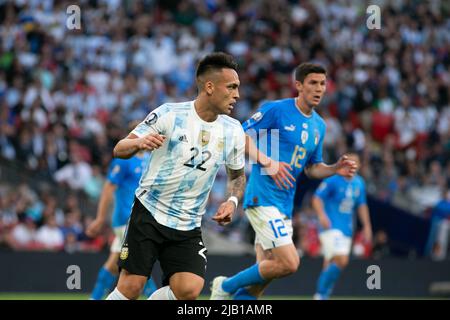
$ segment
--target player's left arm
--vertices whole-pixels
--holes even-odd
[[[357,170],[357,165],[355,161],[349,160],[347,156],[343,155],[336,163],[332,165],[328,165],[322,162],[309,164],[309,165],[305,167],[305,173],[309,178],[316,179],[323,179],[331,176],[335,174],[340,175],[344,177],[350,178],[354,176]]]
[[[361,177],[360,180],[360,190],[359,195],[357,198],[357,212],[363,228],[363,234],[366,241],[370,243],[372,240],[372,228],[370,218],[369,209],[367,203],[365,187],[365,184]]]
[[[236,210],[240,201],[243,197],[246,183],[245,168],[245,135],[241,125],[235,131],[233,139],[234,141],[233,147],[226,160],[226,167],[228,179],[227,182],[227,186],[228,200],[222,203],[213,218],[217,222],[221,225],[225,225],[231,222],[232,216]]]
[[[232,216],[236,210],[239,203],[243,197],[245,189],[246,181],[245,171],[244,168],[237,170],[233,170],[227,167],[227,174],[228,178],[227,183],[227,201],[223,202],[219,207],[213,219],[221,225],[225,225],[231,222]],[[229,200],[233,197],[237,200],[237,204],[233,200]]]
[[[358,215],[362,225],[363,229],[363,233],[364,237],[367,242],[372,242],[372,230],[370,218],[369,214],[369,210],[367,204],[363,203],[365,204],[361,204],[358,208]]]

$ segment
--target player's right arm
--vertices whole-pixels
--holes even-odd
[[[279,162],[270,158],[258,149],[255,143],[251,137],[246,134],[246,146],[245,150],[246,154],[252,161],[256,162],[262,166],[266,171],[268,175],[272,178],[279,189],[283,188],[288,189],[294,186],[292,182],[295,182],[295,179],[289,171],[293,171],[290,165],[284,162]]]
[[[332,226],[331,225],[330,221],[324,209],[323,201],[322,198],[323,198],[325,194],[327,194],[329,190],[329,186],[327,182],[322,182],[312,197],[312,207],[318,216],[319,222],[323,229],[328,229]]]
[[[279,162],[269,157],[258,149],[257,145],[254,140],[255,139],[263,134],[267,134],[267,130],[277,127],[276,114],[276,109],[272,104],[268,103],[263,105],[254,115],[243,124],[243,127],[246,133],[246,141],[245,152],[251,161],[258,163],[263,167],[268,175],[272,178],[279,189],[294,187],[293,183],[295,179],[289,171],[293,171],[290,165],[284,162]]]
[[[167,130],[169,121],[168,105],[162,105],[149,113],[145,120],[138,124],[134,130],[125,138],[119,141],[115,147],[113,152],[114,156],[118,158],[127,159],[131,157],[141,150],[146,151],[152,151],[162,146],[164,142],[165,138],[164,134]]]
[[[119,141],[115,147],[113,153],[114,157],[124,159],[129,159],[141,150],[152,151],[161,147],[166,137],[157,133],[151,133],[146,135],[142,137],[139,137],[131,132],[127,137]]]
[[[113,201],[113,197],[117,186],[109,181],[106,181],[103,187],[98,206],[97,211],[96,217],[87,228],[86,233],[89,237],[93,237],[97,236],[100,232],[108,216],[108,211]]]

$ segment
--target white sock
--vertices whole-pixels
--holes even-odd
[[[107,296],[106,300],[130,300],[122,294],[118,289],[117,287]]]
[[[155,291],[147,300],[177,300],[173,292],[170,288],[170,286],[165,286]]]

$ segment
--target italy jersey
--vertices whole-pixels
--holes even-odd
[[[285,162],[291,165],[292,169],[291,173],[297,180],[306,165],[323,162],[322,155],[322,146],[326,128],[325,122],[314,110],[310,116],[305,115],[296,107],[294,98],[265,102],[261,107],[252,117],[243,124],[244,131],[256,142],[258,149],[276,161]],[[296,186],[296,181],[293,188],[285,189],[279,189],[272,178],[268,175],[258,163],[252,165],[252,170],[248,181],[243,204],[244,208],[259,206],[275,206],[282,213],[291,219]]]
[[[245,136],[240,122],[225,115],[219,115],[214,122],[207,122],[201,119],[195,109],[193,100],[189,102],[164,104],[153,111],[131,132],[140,138],[151,133],[158,133],[166,137],[163,145],[152,152],[152,156],[136,191],[136,196],[152,215],[159,224],[178,230],[190,230],[200,227],[202,216],[205,212],[206,203],[220,165],[224,164],[232,170],[238,170],[243,168],[245,164]]]
[[[339,229],[345,236],[352,237],[353,231],[354,211],[360,206],[366,204],[366,193],[364,180],[359,175],[355,175],[351,180],[338,175],[334,175],[326,179],[320,184],[314,194],[322,200],[324,207],[324,209],[331,223],[331,229]]]
[[[141,155],[136,155],[129,159],[124,159],[114,158],[110,164],[107,176],[107,180],[111,183],[117,186],[115,193],[115,198],[114,209],[112,217],[112,225],[114,228],[119,226],[126,225],[131,212],[135,191],[137,189],[142,173],[145,168],[150,156],[147,152]]]

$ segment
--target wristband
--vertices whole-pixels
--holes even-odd
[[[237,209],[238,206],[238,198],[235,196],[230,196],[227,201],[232,201],[235,205]]]

